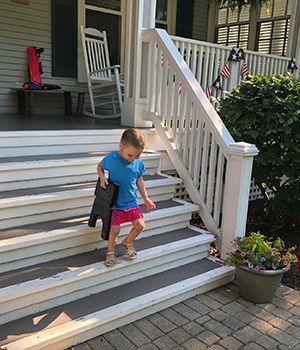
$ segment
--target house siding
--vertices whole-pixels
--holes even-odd
[[[22,83],[29,80],[28,71],[28,62],[27,47],[31,45],[38,47],[43,47],[45,51],[41,54],[41,58],[43,69],[42,82],[56,84],[67,90],[76,91],[80,85],[78,84],[77,79],[69,78],[51,77],[51,0],[30,0],[29,6],[19,5],[14,3],[9,0],[1,0],[0,23],[0,114],[17,113],[17,95],[9,90],[14,87],[16,83]],[[57,95],[49,96],[39,96],[34,105],[35,113],[40,114],[64,114],[64,109],[63,96]],[[75,107],[76,94],[73,94],[73,107]]]
[[[194,5],[193,29],[193,37],[194,39],[206,41],[207,39],[208,16],[209,4],[209,0],[195,0]]]

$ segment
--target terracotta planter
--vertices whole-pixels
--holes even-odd
[[[236,275],[237,283],[241,297],[251,302],[259,304],[271,302],[272,299],[276,290],[279,286],[284,272],[284,270],[263,270],[259,271],[253,270],[241,265],[236,267]]]

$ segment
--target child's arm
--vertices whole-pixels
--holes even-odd
[[[108,185],[108,182],[106,178],[105,179],[105,175],[101,165],[101,162],[99,162],[97,166],[97,172],[98,176],[100,179],[100,186],[104,188]]]
[[[149,209],[155,209],[156,207],[156,206],[151,200],[148,196],[144,181],[142,176],[140,176],[137,180],[137,186],[139,191],[142,196],[143,200],[144,198],[144,203],[148,210]]]

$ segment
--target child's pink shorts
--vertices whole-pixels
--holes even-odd
[[[135,206],[135,207],[123,210],[113,210],[111,225],[119,225],[123,223],[130,222],[132,222],[138,219],[144,218],[139,206]]]

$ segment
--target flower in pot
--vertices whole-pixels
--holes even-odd
[[[281,281],[284,272],[290,269],[290,267],[298,262],[298,257],[294,254],[295,248],[286,249],[283,241],[279,238],[272,241],[268,239],[259,232],[253,232],[247,237],[239,237],[234,240],[236,247],[234,251],[228,253],[229,256],[227,260],[228,263],[237,267],[236,276],[237,282],[241,296],[247,300],[256,303],[266,303],[271,301],[275,292]]]

